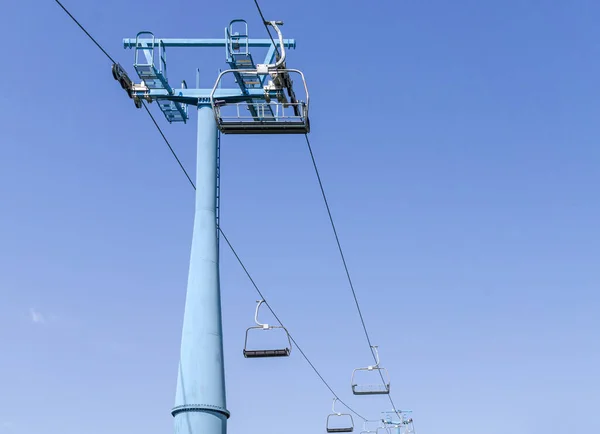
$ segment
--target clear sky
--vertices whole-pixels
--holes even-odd
[[[289,2],[261,0],[267,19],[284,20],[284,36],[297,39],[297,49],[289,52],[287,65],[304,70],[311,92],[312,143],[368,327],[391,377],[393,396],[398,407],[413,410],[418,434],[476,434],[599,433],[600,392],[600,208],[599,204],[600,126],[600,3],[593,1],[376,1],[353,3],[342,0]],[[193,215],[193,192],[146,114],[135,107],[111,76],[109,62],[52,0],[3,1],[0,23],[4,36],[1,65],[0,129],[0,434],[159,434],[170,433]],[[332,387],[358,412],[374,419],[391,407],[384,397],[353,397],[349,386],[352,369],[371,361],[305,144],[302,136],[222,137],[222,227],[282,320]],[[296,351],[289,359],[247,360],[241,355],[245,329],[252,324],[256,293],[229,251],[223,246],[221,268],[229,433],[298,434],[323,432],[332,396]],[[189,2],[63,0],[66,6],[133,76],[133,52],[122,49],[122,39],[150,29],[159,37],[221,37],[230,19],[248,19],[251,37],[267,37],[253,1]],[[195,67],[201,68],[201,86],[211,88],[219,68],[226,67],[223,50],[168,50],[170,81],[195,83]],[[153,103],[152,110],[190,172],[194,173],[196,123],[169,125]]]

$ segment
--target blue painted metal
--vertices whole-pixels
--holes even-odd
[[[119,65],[113,66],[113,75],[140,109],[143,101],[156,102],[169,122],[185,122],[188,118],[188,105],[198,107],[197,165],[196,180],[196,200],[194,224],[183,325],[175,404],[171,412],[174,417],[175,434],[226,434],[229,412],[226,407],[219,270],[219,181],[220,135],[213,110],[214,99],[230,104],[245,103],[253,107],[250,111],[255,119],[259,117],[256,108],[270,98],[263,88],[264,78],[258,74],[238,72],[249,67],[257,68],[249,51],[252,47],[266,47],[268,63],[275,57],[275,46],[270,39],[249,39],[245,20],[234,20],[226,30],[224,39],[158,39],[150,32],[139,32],[136,38],[123,40],[124,48],[133,48],[135,52],[134,67],[143,83],[133,83]],[[199,69],[196,75],[196,89],[188,89],[184,80],[181,90],[172,88],[167,76],[166,47],[225,47],[228,64],[238,75],[238,89],[222,89],[220,82],[212,88],[201,89]],[[287,39],[277,43],[279,47],[295,48],[295,40]],[[243,31],[234,32],[234,27],[243,26]],[[261,110],[263,121],[265,111],[273,112],[270,108]],[[277,116],[271,115],[271,122]]]
[[[301,101],[296,97],[288,71],[285,67],[285,49],[296,46],[294,39],[283,39],[277,22],[269,22],[276,30],[279,37],[274,40],[249,39],[247,22],[243,20],[233,20],[225,30],[225,39],[158,39],[149,31],[138,32],[135,39],[124,39],[124,48],[133,48],[135,52],[135,69],[142,82],[124,86],[139,109],[144,101],[151,102],[155,101],[169,122],[186,122],[188,118],[188,106],[205,102],[209,99],[215,112],[219,111],[220,115],[216,117],[219,130],[223,133],[243,134],[250,133],[267,134],[301,134],[311,131],[308,116],[308,92],[304,76],[300,73],[307,101]],[[175,90],[170,86],[167,75],[166,47],[225,47],[226,59],[239,90],[222,89],[221,73],[213,90],[199,89],[199,75],[196,81],[196,89],[187,89],[187,85]],[[268,47],[264,64],[256,64],[250,52],[250,47]],[[291,109],[295,114],[289,115],[286,109]],[[124,77],[122,81],[127,84],[128,77]],[[282,57],[276,59],[277,50]]]
[[[400,421],[410,418],[410,414],[412,414],[412,410],[401,410],[393,411],[395,410],[392,410],[388,411],[384,411],[382,412],[383,420],[387,423],[400,423]],[[395,422],[392,418],[392,417],[396,417],[397,419]]]
[[[227,44],[227,39],[177,39],[168,38],[164,39],[161,39],[165,47],[194,48],[225,48]],[[248,46],[251,48],[269,48],[272,44],[270,39],[248,39]],[[134,38],[125,38],[123,40],[124,48],[134,48],[137,42],[146,45],[152,43],[159,44],[151,39],[140,39],[139,41]],[[284,39],[284,47],[292,49],[297,45],[294,39]]]
[[[132,94],[143,98],[147,96],[155,100],[164,99],[176,101],[181,103],[195,106],[198,104],[198,100],[210,98],[212,89],[175,89],[176,94],[171,95],[164,89],[137,90],[133,89]],[[264,99],[264,91],[261,89],[249,90],[246,95],[239,89],[216,89],[214,97],[220,99],[225,100],[232,103],[244,101],[251,99]]]
[[[412,416],[412,410],[399,410],[397,411],[386,411],[382,412],[382,420],[384,424],[388,429],[388,431],[395,430],[395,434],[414,434],[414,428]]]
[[[248,55],[249,54],[249,39],[247,22],[242,19],[235,19],[230,22],[229,26],[225,28],[225,37],[227,42],[226,47],[226,57],[228,63],[231,59],[233,53]],[[243,32],[234,31],[239,28],[243,28]]]
[[[216,214],[217,238],[217,248],[221,247],[220,246],[219,240],[220,236],[220,232],[219,230],[220,224],[220,166],[220,153],[221,149],[220,142],[220,136],[221,136],[219,132],[217,132],[217,143],[216,166],[216,204],[215,208]]]
[[[145,31],[137,33],[135,51],[135,61],[134,66],[139,77],[147,88],[153,90],[162,90],[166,91],[167,95],[174,95],[174,91],[168,83],[166,57],[166,50],[164,45],[160,39],[157,44],[154,36],[151,32]],[[158,104],[166,119],[170,122],[186,122],[188,116],[187,109],[187,105],[183,105],[179,102],[171,100],[159,100]],[[145,44],[140,42],[140,35],[147,35],[151,37],[151,43]],[[155,46],[158,46],[158,68],[155,62]],[[140,51],[144,55],[145,61],[140,60]]]
[[[218,133],[210,105],[200,105],[198,111],[198,124],[195,216],[181,346],[181,354],[179,367],[175,405],[172,411],[175,421],[175,434],[226,434],[226,421],[229,415],[226,405],[223,353],[221,307],[220,295],[216,205],[217,201],[217,157]]]
[[[250,90],[262,89],[265,78],[259,76],[256,72],[250,73],[239,72],[242,70],[256,70],[256,65],[249,50],[248,27],[245,20],[238,19],[232,20],[226,30],[227,47],[226,60],[232,70],[237,84],[244,95],[248,95]],[[262,94],[260,99],[252,99],[252,104],[247,105],[248,110],[255,121],[260,121],[261,119],[257,105],[264,96]],[[265,115],[270,118],[274,117],[272,110],[270,106],[266,106]],[[236,27],[244,27],[242,32],[235,32]],[[275,46],[271,44],[272,52]],[[220,87],[220,80],[218,84]]]

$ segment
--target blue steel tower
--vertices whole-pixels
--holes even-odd
[[[124,40],[124,47],[135,51],[134,67],[141,81],[134,83],[119,64],[113,64],[113,76],[127,92],[137,108],[141,108],[144,102],[155,102],[170,123],[188,121],[188,106],[196,106],[198,120],[195,213],[182,335],[175,404],[172,410],[176,434],[226,434],[227,420],[230,415],[226,405],[220,290],[219,283],[218,224],[219,190],[219,131],[224,134],[304,134],[309,132],[308,107],[308,92],[303,74],[299,70],[285,69],[286,49],[295,48],[295,40],[283,40],[279,26],[281,22],[265,22],[275,29],[278,35],[278,41],[266,39],[249,39],[247,23],[243,20],[233,20],[225,30],[225,39],[158,39],[150,32],[139,32],[135,38]],[[166,53],[167,47],[193,48],[224,47],[229,70],[221,71],[212,89],[200,89],[198,75],[196,88],[188,88],[185,80],[177,90],[168,83]],[[267,48],[265,63],[256,64],[249,49],[258,47]],[[303,99],[297,99],[291,76],[295,74],[301,78]],[[228,79],[236,87],[223,88]]]
[[[393,433],[392,428],[396,434],[414,434],[414,425],[412,416],[412,410],[399,410],[397,411],[386,411],[382,412],[382,421],[385,428],[388,433]]]

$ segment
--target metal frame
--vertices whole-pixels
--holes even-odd
[[[249,39],[248,26],[245,20],[237,19],[231,21],[225,29],[225,39],[171,39],[156,38],[152,32],[146,31],[139,32],[135,38],[123,39],[124,48],[133,48],[135,52],[135,68],[142,81],[141,85],[133,83],[125,73],[119,76],[121,86],[126,86],[128,94],[134,101],[137,108],[142,108],[142,99],[150,103],[156,100],[161,110],[169,122],[186,122],[188,118],[187,105],[197,105],[209,102],[215,114],[223,113],[220,108],[228,104],[245,104],[252,117],[237,116],[233,118],[214,116],[221,133],[236,134],[304,134],[310,132],[310,123],[308,118],[309,96],[304,75],[299,70],[285,69],[286,51],[297,46],[294,39],[284,39],[279,27],[284,22],[276,21],[264,22],[276,30],[278,36],[274,41],[267,39]],[[232,69],[222,72],[212,89],[188,89],[186,85],[177,90],[170,86],[167,78],[166,47],[221,47],[225,49],[226,60]],[[301,76],[306,94],[306,102],[297,101],[289,73],[297,73]],[[224,73],[235,73],[239,89],[221,89],[220,82]],[[249,49],[255,47],[268,47],[264,63],[255,65]],[[256,79],[242,80],[242,76],[248,77],[248,73],[252,73]],[[294,116],[286,114],[284,108],[293,108]],[[282,94],[287,90],[289,101]],[[145,58],[144,62],[140,57],[140,50]],[[237,33],[240,24],[244,27]],[[239,105],[234,112],[238,114]],[[271,97],[277,101],[271,103]]]
[[[331,433],[345,433],[354,431],[354,422],[351,414],[345,413],[335,412],[335,403],[338,399],[334,397],[332,405],[332,414],[327,415],[326,426],[326,432]],[[341,417],[349,418],[350,426],[346,427],[335,428],[331,427],[331,422],[332,418]]]
[[[386,423],[385,428],[387,433],[376,433],[379,434],[410,434],[414,432],[412,423],[412,419],[410,419],[402,423],[396,423],[392,424]]]
[[[163,38],[161,40],[165,47],[192,48],[225,48],[227,43],[227,39],[215,38]],[[251,48],[268,48],[273,45],[271,39],[252,39],[248,41],[248,46]],[[123,38],[123,44],[124,48],[134,48],[136,45],[136,38]],[[296,43],[294,39],[284,39],[284,44],[286,48],[296,48]],[[147,44],[152,43],[152,39],[140,39],[138,43]]]
[[[251,358],[278,357],[286,357],[290,355],[292,346],[290,335],[282,325],[278,326],[263,324],[258,321],[258,314],[260,307],[265,300],[259,300],[255,312],[255,322],[257,326],[250,327],[246,330],[246,334],[243,352],[245,358]],[[248,350],[247,345],[249,332],[256,329],[265,330],[282,329],[286,334],[289,346],[287,348],[266,350]]]
[[[371,395],[390,394],[390,383],[389,374],[386,368],[379,367],[380,361],[377,346],[372,346],[376,360],[376,364],[368,367],[354,369],[352,374],[351,383],[352,390],[354,395]],[[357,372],[361,372],[362,371],[375,372],[379,373],[384,383],[377,384],[359,385],[355,380]]]
[[[135,38],[123,39],[124,48],[134,49],[134,67],[142,83],[134,83],[120,64],[114,63],[112,70],[113,76],[134,102],[137,108],[142,108],[144,100],[149,103],[155,101],[169,122],[185,122],[188,118],[188,105],[198,108],[197,164],[194,224],[183,325],[175,404],[171,412],[175,421],[175,434],[200,434],[204,433],[225,434],[230,414],[226,407],[219,269],[219,201],[220,193],[219,174],[220,168],[219,159],[220,137],[214,115],[215,99],[229,104],[246,103],[261,103],[260,118],[282,119],[280,111],[265,107],[274,96],[280,104],[281,91],[287,90],[296,116],[307,116],[308,92],[305,107],[296,101],[291,81],[285,69],[284,59],[275,54],[296,47],[295,40],[284,40],[278,27],[281,22],[269,22],[278,32],[278,40],[266,39],[249,39],[245,20],[233,20],[225,30],[225,39],[158,39],[150,32],[139,32]],[[233,70],[258,69],[265,72],[257,83],[241,80],[237,89],[221,89],[220,82],[213,88],[200,88],[199,70],[196,79],[196,87],[190,90],[184,80],[179,90],[169,84],[167,76],[166,47],[198,48],[217,47],[224,49],[227,62]],[[292,339],[284,326],[271,326],[257,322],[261,300],[256,308],[255,319],[257,326],[246,330],[244,357],[290,356]],[[289,348],[277,350],[247,350],[249,331],[258,328],[265,330],[280,328],[287,334]],[[255,47],[267,48],[264,64],[254,64],[249,50]],[[242,23],[244,32],[234,34],[239,27],[238,23]],[[268,74],[273,79],[264,86]],[[253,120],[259,119],[259,112],[255,111]]]
[[[141,98],[152,103],[152,98],[149,93],[154,90],[155,91],[165,92],[167,96],[173,96],[175,92],[168,82],[166,55],[166,49],[163,40],[157,40],[152,32],[146,31],[142,31],[137,33],[134,52],[134,56],[135,60],[134,67],[139,77],[142,81],[140,85],[130,84],[128,91],[129,96],[134,99],[137,108],[141,108]],[[156,98],[159,106],[165,117],[170,123],[175,122],[186,122],[188,118],[188,113],[187,106],[180,101],[167,98]],[[122,82],[123,74],[113,68],[113,76],[117,79],[118,75]],[[158,46],[158,65],[155,64],[156,50]],[[140,50],[142,53],[146,61],[140,61]],[[151,37],[149,39],[139,39],[143,35]],[[184,81],[181,89],[187,88]]]
[[[413,419],[410,415],[412,414],[412,410],[400,410],[396,411],[386,411],[381,413],[384,415],[382,420],[385,425],[398,429],[397,434],[409,434],[414,433]],[[393,421],[391,415],[395,415],[398,419]]]
[[[242,19],[236,19],[231,21],[225,31],[227,43],[226,47],[227,61],[229,62],[234,54],[249,55],[249,39],[248,26],[246,21]],[[242,34],[234,32],[234,23],[243,23],[245,30]],[[244,40],[245,51],[241,51],[242,43],[239,42],[242,40]],[[234,46],[237,41],[237,47]]]
[[[264,71],[257,69],[241,70],[229,69],[221,72],[218,77],[209,96],[218,127],[223,134],[305,134],[310,132],[309,109],[309,102],[310,98],[304,74],[298,69],[281,69]],[[217,91],[223,78],[227,74],[233,74],[239,76],[275,77],[279,75],[288,75],[287,81],[290,73],[298,74],[302,80],[307,102],[297,101],[293,92],[287,92],[290,97],[289,103],[283,94],[283,89],[272,91],[266,87],[262,95],[248,95],[245,101],[228,102],[227,99],[219,97]],[[237,105],[236,116],[222,115],[221,107]],[[249,110],[250,116],[240,114],[239,108],[244,105]],[[284,110],[290,106],[293,110],[293,115],[287,115]],[[261,96],[266,102],[260,102]],[[267,106],[270,110],[264,110]],[[276,98],[277,102],[271,100]]]
[[[412,414],[412,410],[399,410],[395,411],[383,411],[382,414],[384,416],[382,420],[384,423],[391,424],[398,424],[408,422],[412,422],[412,417],[406,418],[406,416]],[[397,421],[392,420],[392,415],[396,415],[398,417]]]

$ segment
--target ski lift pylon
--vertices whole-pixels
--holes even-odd
[[[396,410],[392,411],[387,411],[383,412],[384,416],[382,420],[385,426],[395,429],[395,434],[413,434],[414,432],[413,418],[410,415],[412,414],[412,410]],[[394,415],[394,418],[391,416]]]
[[[274,357],[282,357],[289,356],[291,352],[291,339],[288,332],[282,325],[276,326],[267,324],[263,324],[258,321],[258,315],[260,307],[265,300],[258,300],[255,315],[255,320],[256,326],[249,327],[246,332],[245,342],[243,351],[244,357],[249,358]],[[268,331],[268,330],[281,329],[285,332],[288,342],[288,346],[280,349],[248,349],[248,336],[251,331],[256,329]]]
[[[332,413],[328,415],[326,423],[326,431],[329,433],[348,433],[354,431],[354,424],[353,419],[351,415],[338,412],[336,412],[335,407],[335,403],[338,399],[334,397],[332,407]]]
[[[379,366],[380,361],[377,346],[372,346],[377,364],[367,367],[354,369],[352,376],[351,383],[353,394],[358,395],[365,395],[388,394],[390,393],[390,386],[389,373],[386,369]],[[372,378],[379,378],[378,383],[368,384],[358,384],[358,378],[357,373],[361,372],[369,372]]]

